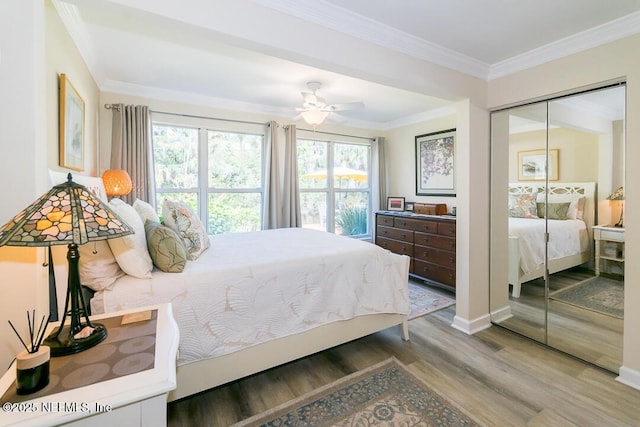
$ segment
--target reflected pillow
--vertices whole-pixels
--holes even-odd
[[[559,203],[570,202],[570,204],[566,215],[567,219],[584,219],[585,196],[580,194],[549,194],[548,199],[549,203]],[[537,198],[537,203],[545,203],[545,192],[539,192]]]
[[[511,194],[509,198],[509,216],[516,218],[537,218],[537,211],[535,199],[533,194],[529,193],[522,194]]]
[[[570,202],[566,202],[562,203],[549,203],[547,210],[548,219],[562,220],[571,219],[567,217],[567,213],[569,209]],[[537,203],[537,207],[538,217],[543,218],[545,213],[545,203]]]
[[[168,227],[156,222],[147,220],[145,224],[145,230],[147,241],[147,246],[154,265],[163,272],[182,272],[186,264],[187,258],[187,253],[181,238],[177,233]]]
[[[208,236],[203,224],[198,217],[188,205],[182,201],[165,199],[162,209],[164,224],[172,229],[183,239],[189,260],[195,260],[209,247],[210,243]]]

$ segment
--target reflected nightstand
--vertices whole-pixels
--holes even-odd
[[[622,227],[618,227],[606,225],[593,226],[593,233],[595,244],[595,270],[596,276],[600,275],[600,268],[601,260],[605,260],[618,263],[623,270],[624,266],[624,245],[625,229]]]

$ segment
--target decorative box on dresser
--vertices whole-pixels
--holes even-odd
[[[411,214],[388,211],[376,212],[376,226],[375,243],[380,246],[395,253],[407,255],[411,258],[410,267],[410,276],[450,290],[455,291],[456,277],[456,222],[454,216]]]

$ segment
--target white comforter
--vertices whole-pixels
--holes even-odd
[[[180,330],[179,365],[232,352],[269,340],[301,332],[323,324],[375,313],[410,313],[407,286],[409,257],[394,254],[370,243],[319,231],[292,228],[245,233],[210,236],[211,246],[197,261],[189,261],[182,273],[166,273],[154,271],[152,279],[139,279],[128,276],[119,279],[111,290],[96,293],[90,305],[94,314],[170,302]]]
[[[545,228],[545,219],[509,218],[509,235],[518,237],[518,244],[520,252],[520,267],[525,274],[535,270],[544,263],[545,242],[544,238]],[[548,220],[549,235],[548,256],[550,260],[558,259],[583,252],[588,249],[588,238],[585,221],[580,220]]]

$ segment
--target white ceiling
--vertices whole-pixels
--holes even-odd
[[[171,19],[148,10],[163,9],[169,0],[54,0],[54,4],[101,90],[162,99],[168,99],[242,111],[265,113],[291,119],[302,102],[300,91],[306,90],[305,82],[315,80],[324,83],[319,92],[329,103],[364,101],[366,109],[343,113],[346,125],[383,129],[451,111],[445,101],[273,57],[266,43],[263,51],[252,50],[225,43],[225,31],[182,19]],[[403,0],[399,2],[380,0],[247,0],[240,4],[247,15],[260,13],[265,8],[343,33],[478,77],[488,79],[626,36],[640,31],[640,0],[473,0]],[[180,6],[196,14],[200,10],[204,14],[221,7],[230,7],[228,0],[181,0]],[[313,37],[305,34],[292,34],[292,37]]]

